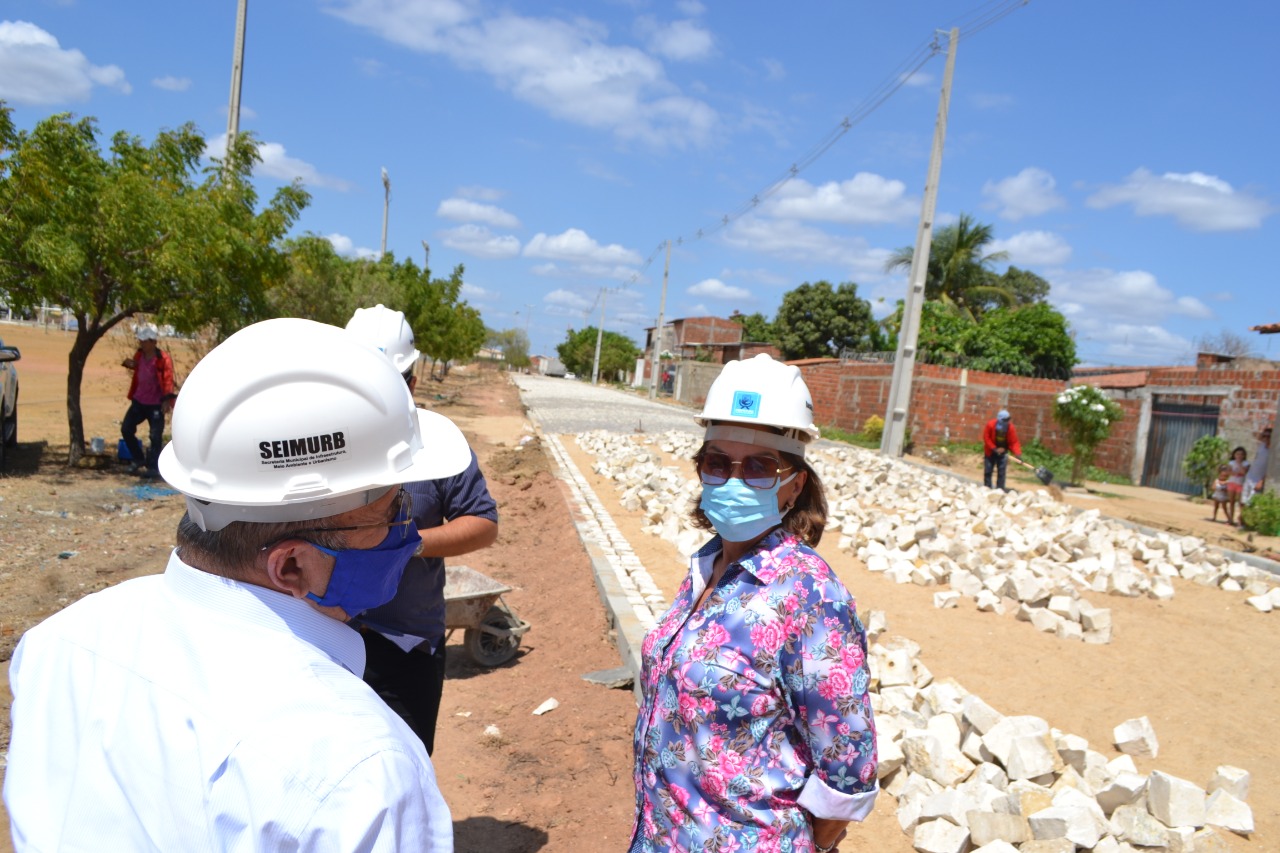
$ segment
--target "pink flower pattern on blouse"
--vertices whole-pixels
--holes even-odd
[[[692,577],[698,562],[721,550],[718,536],[693,557],[695,566],[678,591],[674,604],[643,642],[642,697],[634,736],[637,815],[630,850],[646,853],[720,853],[758,851],[805,853],[813,849],[809,817],[796,801],[812,774],[836,793],[851,795],[875,792],[877,759],[866,663],[866,638],[851,595],[818,554],[781,528],[766,536],[751,555],[732,565],[699,611],[693,611]]]

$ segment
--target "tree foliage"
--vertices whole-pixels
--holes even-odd
[[[528,337],[525,331],[518,327],[499,331],[490,329],[486,330],[486,346],[501,350],[506,363],[512,367],[519,368],[527,367],[531,363],[529,353],[530,346]]]
[[[557,355],[568,371],[583,376],[592,376],[597,338],[601,337],[600,345],[599,376],[604,377],[622,371],[633,370],[642,351],[631,339],[619,333],[606,331],[600,337],[596,326],[589,326],[581,330],[568,330],[565,341],[556,346]]]
[[[955,223],[938,229],[933,235],[925,281],[925,299],[939,301],[951,306],[977,320],[986,306],[1015,304],[1016,297],[991,270],[992,265],[1007,258],[1007,253],[985,251],[995,238],[992,226],[976,222],[969,214],[961,214]],[[886,263],[886,270],[910,269],[914,256],[914,247],[904,247],[897,250]]]
[[[1095,448],[1109,436],[1113,425],[1123,417],[1123,409],[1096,387],[1085,384],[1068,388],[1056,397],[1053,409],[1053,418],[1063,429],[1073,452],[1072,482],[1081,483],[1084,472],[1092,462]]]
[[[775,326],[760,312],[755,312],[749,315],[736,312],[729,318],[743,327],[742,340],[749,343],[774,343],[776,334]]]
[[[1045,302],[1019,307],[1000,308],[983,315],[977,321],[942,302],[925,302],[922,307],[918,346],[921,359],[927,362],[1014,375],[1067,378],[1077,361],[1075,346],[1064,317]],[[895,348],[904,310],[900,302],[896,311],[882,322],[890,336],[890,346]]]
[[[869,303],[858,297],[856,284],[847,281],[834,288],[828,281],[806,282],[785,294],[773,325],[776,341],[785,359],[839,356],[842,350],[873,351],[881,349],[884,344],[880,328],[874,320]]]
[[[253,137],[244,135],[229,149],[224,162],[201,168],[205,140],[192,124],[159,133],[151,144],[121,131],[114,136],[108,153],[101,151],[95,120],[62,114],[49,117],[29,131],[15,132],[7,107],[0,102],[0,289],[16,309],[28,310],[45,303],[68,309],[78,322],[68,361],[67,399],[70,463],[84,455],[84,436],[80,399],[84,367],[91,350],[112,328],[137,314],[147,314],[184,332],[211,326],[220,337],[270,314],[266,292],[286,271],[278,244],[310,198],[299,182],[280,188],[261,210],[250,177],[259,158]]]
[[[1203,497],[1208,498],[1211,494],[1214,480],[1218,477],[1219,467],[1227,462],[1229,444],[1224,438],[1214,435],[1205,435],[1197,439],[1182,462],[1182,468],[1187,477],[1201,486]]]

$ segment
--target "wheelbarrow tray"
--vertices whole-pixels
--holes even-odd
[[[444,592],[446,629],[451,633],[453,629],[465,629],[464,645],[475,662],[483,666],[494,667],[506,662],[515,656],[523,635],[531,626],[515,614],[501,599],[501,595],[513,589],[466,566],[447,566]]]

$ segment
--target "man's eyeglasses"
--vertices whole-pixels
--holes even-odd
[[[759,490],[771,489],[778,483],[781,473],[791,470],[794,466],[783,466],[779,459],[768,455],[756,455],[748,456],[741,460],[735,460],[720,452],[708,451],[701,458],[698,469],[701,482],[705,485],[715,486],[723,484],[732,477],[735,466],[739,469],[742,480],[748,487]]]
[[[304,539],[309,535],[334,533],[379,528],[388,530],[389,534],[398,533],[398,541],[403,541],[409,537],[409,525],[414,524],[412,513],[412,496],[401,486],[392,505],[394,511],[391,520],[375,523],[345,526],[308,528],[292,531],[286,538],[299,538]],[[265,550],[275,543],[270,543],[259,550]]]

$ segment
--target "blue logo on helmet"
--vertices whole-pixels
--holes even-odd
[[[737,391],[734,395],[734,400],[731,414],[735,417],[758,418],[760,410],[760,396],[759,392],[743,391]]]

